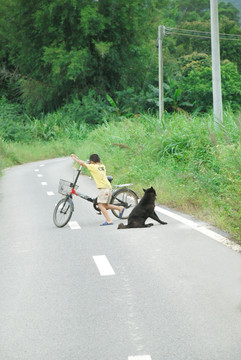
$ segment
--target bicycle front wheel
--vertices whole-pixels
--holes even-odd
[[[136,193],[134,191],[127,188],[123,188],[114,192],[112,196],[111,203],[112,204],[119,206],[124,206],[125,210],[122,219],[126,219],[128,218],[130,213],[133,209],[138,203],[138,197]],[[119,218],[119,211],[115,210],[112,210],[112,212],[115,216]]]
[[[69,221],[71,217],[74,210],[73,203],[71,199],[72,198],[67,197],[60,200],[55,207],[53,215],[53,219],[54,223],[57,227],[64,227]]]

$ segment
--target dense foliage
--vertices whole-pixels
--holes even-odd
[[[77,0],[7,0],[0,0],[0,95],[22,106],[23,111],[30,116],[38,116],[43,113],[56,111],[69,104],[86,107],[86,103],[96,106],[93,114],[90,110],[87,122],[98,123],[103,120],[103,113],[105,106],[111,106],[113,111],[131,113],[157,110],[158,64],[156,42],[158,25],[210,32],[210,0]],[[168,111],[173,111],[181,108],[187,111],[208,111],[211,106],[211,90],[210,39],[174,35],[163,38],[165,97],[165,106]],[[241,76],[241,40],[237,39],[232,41],[221,40],[221,51],[223,82],[223,95],[224,105],[230,104],[235,110],[240,106],[241,92],[240,88]],[[220,33],[241,34],[239,23],[239,10],[230,3],[223,2],[219,3]]]

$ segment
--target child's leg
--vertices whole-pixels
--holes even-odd
[[[105,218],[108,223],[111,223],[112,222],[110,217],[109,216],[108,212],[106,206],[107,208],[107,204],[99,203],[98,202],[98,206]]]
[[[110,223],[112,222],[110,216],[109,218],[108,210],[116,210],[120,212],[120,213],[123,211],[124,207],[115,205],[113,204],[109,204],[109,202],[111,199],[111,190],[109,189],[100,189],[99,194],[97,201],[98,202],[98,206],[105,218],[108,223]]]
[[[124,208],[123,206],[119,206],[112,204],[106,204],[106,209],[109,210],[117,210],[121,213]]]
[[[112,221],[108,213],[108,210],[117,210],[121,213],[124,208],[125,207],[119,206],[117,206],[112,204],[108,204],[98,203],[98,206],[105,218],[108,223],[111,223]]]

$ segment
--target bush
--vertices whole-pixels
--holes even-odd
[[[23,112],[21,105],[15,103],[15,104],[8,102],[8,100],[4,97],[3,96],[0,100],[0,136],[4,139],[10,141],[20,141],[25,132],[25,122],[26,118]]]
[[[102,123],[105,116],[108,108],[106,104],[101,97],[96,95],[94,90],[90,90],[88,95],[85,96],[80,100],[76,98],[71,102],[62,107],[61,111],[65,117],[67,117],[70,121],[78,123],[84,123],[92,125],[96,125]]]
[[[193,104],[195,108],[204,111],[211,109],[213,103],[212,88],[212,78],[211,57],[205,54],[201,56],[202,54],[193,53],[193,54],[185,57],[185,62],[181,57],[181,61],[185,64],[182,69],[183,75],[180,80],[179,86],[182,89],[185,100]],[[221,64],[222,91],[223,103],[226,107],[230,102],[233,111],[240,109],[241,87],[241,76],[238,72],[236,65],[227,60]]]
[[[48,141],[69,138],[73,140],[77,140],[84,139],[92,127],[84,121],[75,121],[75,118],[71,108],[62,110],[62,109],[54,113],[50,113],[46,115],[42,115],[41,119],[35,118],[31,118],[23,113],[21,106],[9,103],[4,97],[0,101],[0,135],[3,140],[26,143],[30,143],[37,140]]]

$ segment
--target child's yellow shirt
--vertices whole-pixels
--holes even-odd
[[[95,182],[98,189],[108,188],[110,189],[112,188],[111,185],[106,176],[106,170],[104,165],[102,164],[86,164],[87,169],[89,170]]]

